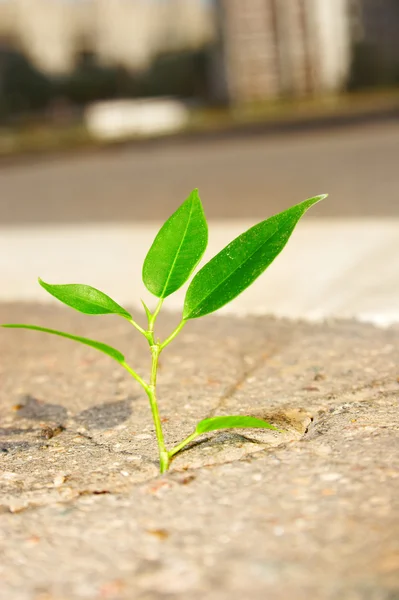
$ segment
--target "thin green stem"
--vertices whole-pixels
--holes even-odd
[[[140,333],[146,337],[147,337],[147,333],[145,329],[143,328],[137,323],[132,319],[127,319],[129,323],[131,323]]]
[[[157,403],[156,394],[150,390],[146,392],[149,398],[151,410],[155,427],[156,435],[158,444],[160,465],[160,472],[164,473],[168,470],[169,466],[169,455],[165,445],[161,423]]]
[[[160,465],[160,470],[162,474],[169,469],[169,455],[165,445],[162,427],[158,407],[156,393],[156,385],[158,365],[160,350],[159,344],[151,345],[152,360],[150,384],[146,390],[150,403],[155,428],[159,451]]]
[[[145,335],[151,347],[155,344],[154,333],[154,327],[156,319],[161,309],[164,299],[160,298],[158,302],[157,306],[153,314],[151,315],[147,315],[148,317],[148,328],[146,332],[145,331]]]
[[[196,432],[193,432],[192,434],[185,439],[179,444],[177,445],[169,451],[168,456],[169,454],[169,458],[171,458],[180,451],[187,445],[195,439],[200,435]]]
[[[163,298],[160,298],[158,302],[157,306],[149,321],[148,326],[149,324],[148,331],[153,333],[154,329],[154,325],[157,317],[162,307],[164,300]]]
[[[172,332],[170,336],[164,340],[164,341],[161,345],[161,350],[163,350],[169,343],[173,341],[173,340],[183,328],[187,321],[183,319],[173,332]]]
[[[129,372],[129,374],[133,376],[144,389],[148,394],[149,385],[148,387],[147,383],[127,364],[128,363],[123,362],[119,363]]]
[[[157,379],[158,362],[159,360],[160,348],[158,344],[156,344],[152,346],[151,345],[152,363],[151,368],[150,385],[155,391]]]
[[[198,434],[194,433],[174,448],[169,453],[166,449],[158,406],[156,393],[157,375],[160,353],[178,334],[187,322],[183,319],[176,328],[163,343],[156,343],[154,337],[154,325],[163,303],[163,299],[161,297],[153,314],[152,315],[144,305],[148,320],[148,328],[146,331],[132,319],[128,319],[131,324],[148,340],[150,346],[152,358],[151,369],[150,383],[148,384],[128,365],[124,362],[120,364],[136,379],[144,389],[148,396],[154,424],[159,452],[160,468],[160,472],[163,473],[167,471],[170,463],[170,459],[186,445],[196,438]]]

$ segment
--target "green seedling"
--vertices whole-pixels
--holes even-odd
[[[159,355],[176,337],[189,320],[202,317],[219,309],[235,298],[258,278],[284,248],[298,221],[309,208],[327,196],[321,195],[304,201],[254,226],[236,238],[200,269],[192,279],[186,293],[181,321],[174,331],[163,341],[155,337],[154,327],[164,301],[189,279],[204,254],[208,240],[208,228],[198,190],[194,190],[186,200],[160,229],[145,259],[142,272],[144,285],[159,301],[153,313],[142,301],[147,320],[147,327],[141,327],[132,317],[130,313],[104,293],[90,286],[78,284],[51,285],[39,279],[40,285],[53,296],[65,304],[83,313],[92,315],[115,314],[129,321],[148,341],[152,362],[149,380],[145,381],[125,360],[124,355],[116,349],[101,342],[38,326],[21,324],[7,324],[2,327],[28,329],[60,336],[85,344],[106,354],[119,363],[143,388],[149,399],[158,444],[161,474],[167,471],[174,456],[200,435],[217,430],[233,428],[261,428],[279,431],[275,426],[263,420],[249,416],[218,416],[200,421],[192,434],[168,451],[166,447],[159,412],[156,392]]]

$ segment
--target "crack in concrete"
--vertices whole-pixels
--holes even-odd
[[[183,485],[187,481],[195,480],[194,474],[204,469],[210,470],[225,465],[243,462],[252,463],[259,460],[261,456],[280,453],[292,447],[292,442],[284,442],[276,446],[271,447],[254,440],[246,436],[241,436],[252,442],[255,441],[259,449],[254,453],[250,453],[240,458],[231,460],[225,460],[221,463],[207,464],[185,468],[175,468],[163,475],[152,476],[136,482],[130,482],[128,493],[139,486],[148,486],[155,482],[164,481],[166,485],[174,483]],[[113,490],[111,486],[103,486],[105,488],[92,490],[88,489],[75,489],[73,497],[66,499],[55,498],[49,502],[33,502],[21,507],[16,510],[12,510],[11,505],[3,503],[0,506],[0,512],[15,514],[22,512],[30,511],[57,504],[72,505],[79,498],[85,496],[94,496],[118,494],[123,494],[120,489]],[[297,442],[305,442],[309,443],[314,439],[325,436],[326,422],[344,408],[349,409],[364,405],[366,401],[353,400],[333,407],[329,410],[324,410],[314,417],[311,424]],[[116,451],[93,440],[90,436],[77,432],[79,436],[83,437],[99,447],[108,451],[112,454],[131,454],[126,451]],[[373,399],[368,399],[369,405],[383,397],[391,397],[396,398],[397,392],[389,390],[380,390]],[[324,422],[325,429],[315,435],[315,427]],[[198,440],[194,445],[198,446],[209,441],[212,437],[208,436],[202,440]],[[184,472],[184,481],[176,480]],[[368,385],[358,387],[360,391]],[[335,459],[337,465],[342,462]],[[384,429],[388,426],[378,426]]]
[[[108,494],[120,494],[129,493],[139,485],[144,486],[163,479],[171,481],[184,471],[185,475],[198,472],[203,469],[213,469],[222,465],[244,462],[252,462],[259,459],[261,455],[277,454],[292,447],[292,441],[282,443],[272,447],[257,440],[252,440],[250,436],[243,435],[244,439],[256,444],[258,448],[256,452],[247,454],[242,457],[211,464],[204,464],[187,468],[176,467],[163,477],[150,475],[136,482],[128,481],[129,492],[125,492],[118,487],[108,486],[104,481],[104,488],[100,485],[95,489],[72,489],[73,496],[69,498],[49,498],[49,502],[42,502],[38,499],[27,500],[26,506],[20,505],[14,511],[12,503],[3,501],[0,505],[0,512],[15,513],[58,504],[73,504],[80,496],[92,496]],[[398,392],[394,389],[380,389],[396,383],[391,375],[378,382],[374,379],[356,387],[349,387],[339,392],[340,403],[333,405],[330,409],[312,410],[313,416],[311,423],[296,442],[310,442],[314,439],[324,437],[330,428],[328,424],[341,410],[351,410],[369,405],[371,411],[373,403],[385,398],[396,399]],[[264,362],[269,357],[262,356],[259,360],[244,371],[241,376],[226,392],[219,401],[218,406],[222,406],[225,401],[232,397],[237,390]],[[126,450],[117,450],[105,444],[99,443],[89,434],[68,427],[66,431],[83,438],[95,446],[113,455],[134,455]],[[362,398],[361,393],[368,389],[376,389],[371,398]],[[154,465],[156,462],[142,456],[140,464]],[[208,436],[198,441],[194,444],[198,446],[210,441],[212,437]],[[331,392],[322,395],[320,400],[331,398]],[[375,425],[380,429],[387,429],[389,425]],[[322,429],[317,432],[317,425],[322,425]],[[346,396],[351,396],[346,401]]]
[[[107,450],[110,454],[132,456],[136,456],[136,454],[127,450],[117,450],[111,447],[106,444],[102,444],[96,440],[88,434],[78,431],[69,430],[70,432],[91,442],[95,446],[101,449]],[[152,464],[152,466],[156,462],[144,457],[141,454],[141,461],[147,464]]]
[[[365,399],[354,399],[342,402],[327,409],[323,409],[318,411],[317,415],[314,416],[305,433],[302,437],[302,440],[309,440],[324,435],[329,428],[328,421],[332,419],[338,414],[345,412],[349,412],[354,409],[362,409],[366,407],[370,407],[381,399],[397,398],[398,393],[393,390],[378,390],[373,397]],[[374,426],[379,429],[388,429],[397,430],[397,425],[377,425]],[[360,392],[368,386],[359,386],[358,392]],[[318,431],[318,426],[323,426],[323,429]]]
[[[275,346],[266,354],[262,354],[259,359],[254,362],[251,366],[245,368],[245,361],[246,353],[240,356],[242,364],[244,368],[239,378],[235,380],[235,382],[228,386],[224,394],[217,399],[215,407],[209,411],[206,417],[207,418],[215,416],[216,412],[223,409],[228,401],[233,398],[236,393],[247,381],[253,375],[263,366],[265,362],[276,354],[281,348],[276,346]]]

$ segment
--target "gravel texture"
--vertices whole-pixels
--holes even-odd
[[[162,355],[159,382],[160,407],[168,446],[189,435],[198,420],[216,414],[249,414],[266,418],[285,430],[284,434],[269,431],[239,430],[208,434],[174,460],[169,474],[158,476],[156,445],[146,397],[116,362],[90,349],[62,339],[26,331],[0,331],[0,450],[0,599],[9,600],[139,599],[293,600],[397,600],[399,596],[399,368],[399,328],[379,329],[349,321],[316,324],[260,318],[210,317],[190,323]],[[148,348],[129,324],[115,317],[87,317],[51,306],[4,304],[0,306],[0,322],[30,322],[95,337],[120,349],[142,375],[149,367]],[[158,330],[162,338],[174,327],[176,317],[167,315]]]

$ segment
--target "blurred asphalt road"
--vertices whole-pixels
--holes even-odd
[[[264,218],[310,196],[328,192],[331,198],[312,210],[308,217],[328,217],[399,216],[399,121],[308,132],[244,136],[178,141],[154,141],[96,152],[3,165],[0,170],[0,224],[58,223],[131,222],[154,220],[161,221],[169,216],[194,187],[199,187],[208,217],[213,219]]]

